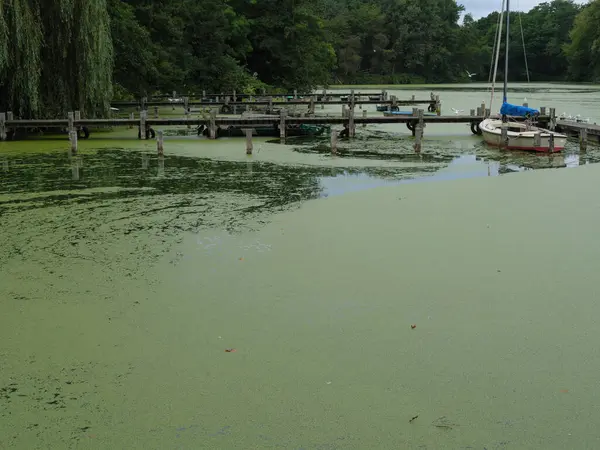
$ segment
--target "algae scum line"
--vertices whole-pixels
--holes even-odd
[[[62,139],[0,142],[0,365],[0,448],[432,448],[587,448],[597,443],[594,375],[600,368],[595,349],[594,263],[598,250],[594,236],[600,208],[591,188],[597,176],[600,151],[591,144],[584,153],[571,140],[563,153],[540,155],[487,148],[480,139],[449,123],[427,134],[420,154],[415,154],[410,130],[394,125],[358,128],[355,139],[339,138],[337,156],[331,156],[329,136],[287,138],[285,144],[257,137],[250,157],[239,139],[202,140],[165,129],[164,156],[156,155],[156,142],[122,138],[132,130],[118,130],[79,143],[77,155],[69,155],[69,143]],[[476,104],[476,96],[448,92],[449,105]]]

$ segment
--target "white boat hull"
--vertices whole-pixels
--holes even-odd
[[[566,135],[539,128],[520,122],[509,122],[508,139],[508,143],[503,142],[502,137],[502,121],[499,119],[486,119],[479,124],[485,142],[489,145],[512,150],[523,150],[544,152],[548,152],[552,151],[557,152],[563,150],[566,144],[567,139]],[[554,139],[554,145],[553,150],[550,150],[550,138],[552,135]],[[539,133],[539,139],[536,139],[536,133]]]

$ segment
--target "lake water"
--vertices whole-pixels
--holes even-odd
[[[0,449],[93,448],[169,448],[412,449],[597,448],[595,397],[599,392],[594,376],[600,368],[596,343],[595,279],[597,206],[589,185],[578,185],[576,167],[600,161],[600,150],[592,145],[581,155],[575,140],[560,154],[542,155],[489,149],[463,124],[428,125],[421,155],[413,153],[410,133],[404,125],[358,126],[356,140],[339,140],[340,156],[329,155],[329,138],[288,139],[285,145],[265,139],[254,140],[254,155],[247,157],[242,139],[207,140],[188,135],[165,139],[165,158],[155,156],[155,142],[134,140],[134,129],[92,134],[75,157],[69,157],[65,138],[0,143]],[[514,85],[509,100],[547,107],[600,122],[600,85]],[[387,89],[400,99],[440,92],[444,114],[453,108],[468,111],[488,99],[483,85]],[[550,168],[566,170],[508,175]],[[316,113],[339,113],[333,105]]]

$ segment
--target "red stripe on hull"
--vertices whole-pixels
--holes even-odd
[[[497,147],[502,149],[513,150],[534,151],[538,152],[551,153],[548,147],[528,147],[510,146],[506,147],[503,145],[492,143],[485,141],[487,145],[489,145],[493,147]],[[555,147],[553,153],[562,151],[565,147]]]

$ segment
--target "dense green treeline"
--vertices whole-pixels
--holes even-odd
[[[467,71],[477,74],[471,80],[488,81],[499,13],[475,21],[456,0],[0,0],[0,110],[12,110],[22,115],[64,115],[65,111],[78,108],[89,116],[104,114],[111,98],[137,97],[158,92],[221,91],[256,92],[263,88],[305,90],[334,83],[399,83],[468,81]],[[599,81],[600,74],[600,0],[581,6],[570,0],[554,0],[540,5],[526,13],[511,13],[512,30],[510,42],[510,80],[527,80],[525,53],[531,81]]]

